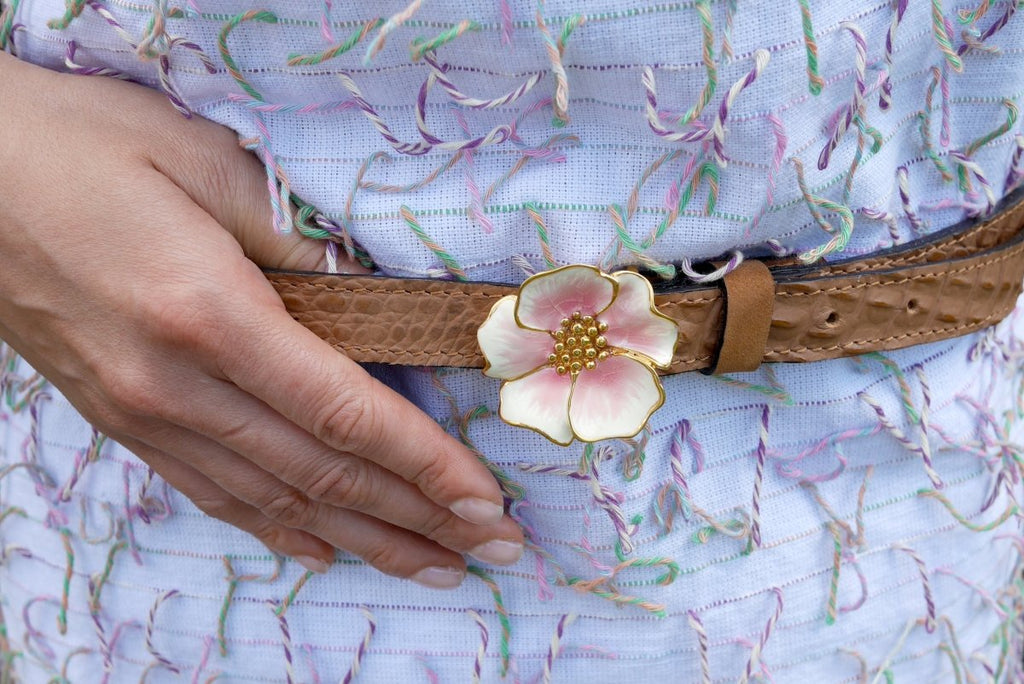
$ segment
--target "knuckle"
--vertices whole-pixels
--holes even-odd
[[[201,352],[217,352],[224,341],[222,332],[227,317],[219,302],[223,299],[211,291],[211,285],[205,282],[185,281],[175,281],[148,297],[144,306],[145,319],[157,337],[176,347]]]
[[[421,535],[433,540],[449,548],[454,548],[453,543],[458,537],[456,528],[460,525],[461,519],[445,509],[440,509],[420,522],[418,531]],[[466,544],[456,544],[461,548]]]
[[[200,498],[192,498],[193,504],[204,513],[211,517],[233,524],[235,523],[235,506],[225,497],[202,497]]]
[[[280,552],[283,546],[283,542],[285,538],[285,530],[265,518],[260,518],[246,530],[270,549],[276,552]]]
[[[368,563],[384,573],[396,576],[404,576],[403,567],[401,560],[401,549],[395,541],[390,539],[378,539],[361,553],[361,557]]]
[[[312,525],[316,517],[316,504],[299,491],[289,487],[271,497],[258,508],[267,517],[291,528],[306,528]]]
[[[372,449],[385,432],[381,412],[375,409],[371,394],[350,391],[334,399],[315,426],[315,435],[323,441],[341,450],[359,454]]]
[[[118,372],[104,373],[100,375],[101,391],[107,401],[100,411],[113,418],[122,422],[129,416],[148,415],[159,415],[162,410],[161,392],[156,383],[147,377],[144,373],[122,370]]]
[[[309,485],[302,488],[310,498],[341,507],[362,510],[376,498],[378,478],[374,477],[365,463],[360,460],[342,457],[334,460],[326,470],[316,476]]]
[[[432,498],[447,498],[445,494],[449,487],[449,480],[451,476],[448,460],[441,457],[426,460],[422,467],[410,480],[422,490],[431,492]]]
[[[87,418],[88,422],[103,433],[115,439],[119,436],[130,434],[132,421],[131,417],[111,403],[104,401],[94,401],[81,408],[82,415]]]

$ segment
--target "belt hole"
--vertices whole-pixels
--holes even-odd
[[[912,299],[908,300],[906,304],[906,309],[908,313],[915,313],[918,309],[918,304],[917,300],[912,298]]]
[[[839,314],[835,311],[830,311],[827,315],[824,320],[825,324],[829,326],[834,326],[838,324],[839,320]]]

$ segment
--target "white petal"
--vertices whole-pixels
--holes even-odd
[[[558,330],[562,319],[571,317],[576,310],[585,315],[594,315],[605,309],[614,297],[617,286],[614,280],[594,267],[583,265],[572,265],[533,275],[521,287],[515,317],[522,325],[536,330],[551,331]]]
[[[488,317],[478,330],[477,336],[478,342],[487,362],[487,366],[484,371],[485,375],[505,379],[518,378],[546,364],[548,355],[553,351],[554,339],[547,333],[524,329],[517,324],[514,315],[516,296],[508,295],[500,299],[492,308]]]
[[[675,322],[654,310],[653,291],[649,282],[638,274],[626,270],[611,275],[619,284],[618,294],[613,302],[600,316],[600,320],[609,326],[604,335],[610,345],[642,354],[653,360],[660,367],[667,367],[671,362],[678,335],[678,328]]]
[[[501,387],[499,413],[503,420],[511,424],[530,428],[546,436],[557,444],[566,445],[572,441],[573,437],[568,418],[568,403],[572,385],[569,374],[559,376],[553,368],[548,367],[517,380],[505,382]]]
[[[628,356],[613,356],[597,363],[596,368],[580,372],[574,384],[569,403],[569,416],[573,433],[580,440],[590,442],[613,438],[631,437],[641,430],[650,416],[665,400],[657,374],[649,366]]]

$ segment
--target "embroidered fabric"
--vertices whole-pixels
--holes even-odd
[[[665,681],[951,681],[1017,681],[1021,676],[1019,478],[1022,323],[1018,314],[987,332],[892,353],[717,377],[689,374],[665,378],[666,403],[639,438],[564,448],[497,420],[497,383],[474,371],[371,370],[492,460],[513,484],[513,510],[534,544],[517,567],[477,567],[460,590],[442,595],[384,576],[342,553],[326,576],[308,577],[294,561],[276,559],[248,536],[203,515],[126,450],[94,433],[70,405],[6,347],[0,360],[0,522],[4,668],[28,683],[53,676],[71,681],[292,681],[574,681],[615,682],[638,676]],[[0,21],[0,43],[25,60],[86,75],[121,75],[164,91],[176,108],[232,126],[265,161],[279,207],[291,192],[320,212],[299,225],[282,209],[275,226],[349,240],[385,274],[516,282],[555,264],[642,265],[669,277],[677,265],[725,255],[788,253],[808,258],[868,253],[980,214],[1023,179],[1024,134],[1016,115],[1024,94],[1024,24],[1013,3],[793,2],[786,3],[466,0],[458,3],[251,3],[10,0]]]

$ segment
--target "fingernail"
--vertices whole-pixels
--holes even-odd
[[[450,506],[450,510],[459,517],[472,523],[482,525],[488,525],[498,523],[504,515],[504,509],[502,505],[481,498],[464,498],[455,502]]]
[[[486,563],[497,565],[511,565],[517,562],[522,555],[524,546],[518,543],[502,540],[492,540],[476,547],[469,552],[470,555]]]
[[[426,587],[441,589],[453,589],[459,586],[462,582],[465,576],[465,572],[459,568],[453,567],[435,567],[426,568],[418,572],[409,579]]]
[[[326,574],[330,567],[328,563],[320,559],[308,556],[297,555],[292,558],[309,571],[319,574]]]

